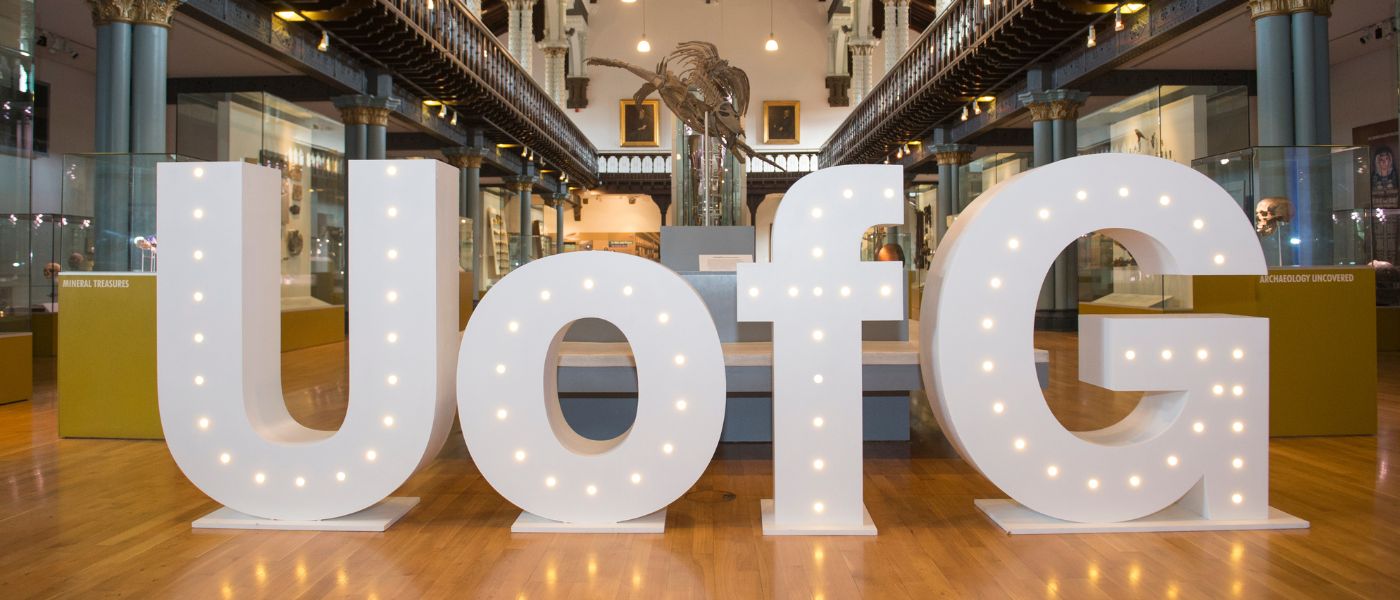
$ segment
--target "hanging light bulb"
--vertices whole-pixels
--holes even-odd
[[[642,18],[641,39],[637,45],[637,51],[640,53],[649,53],[652,47],[646,37],[646,10],[645,1],[643,0],[641,4]]]
[[[973,113],[977,115],[981,115],[980,102],[975,98],[972,105],[973,107]]]
[[[454,126],[458,124],[457,123],[458,113],[454,111],[452,114],[452,118],[451,119],[450,124]]]
[[[328,50],[329,44],[329,40],[328,33],[323,31],[319,42],[317,46],[318,51],[325,52]]]
[[[447,115],[447,109],[446,105],[441,105],[438,115],[439,118],[445,118]]]
[[[969,118],[969,110],[965,105],[962,110],[961,117],[961,121],[967,121]]]
[[[1123,31],[1124,27],[1122,16],[1122,11],[1121,6],[1115,10],[1114,17],[1114,31]]]
[[[779,47],[774,35],[774,26],[773,7],[772,0],[769,0],[770,18],[770,35],[764,46],[764,49],[769,52],[773,52],[777,51]]]
[[[1092,48],[1097,45],[1096,38],[1096,29],[1091,25],[1088,30],[1087,47]]]

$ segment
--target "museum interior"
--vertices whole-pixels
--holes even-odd
[[[1398,0],[0,0],[0,564],[6,598],[1108,598],[1400,598],[1400,479],[1388,476],[1400,453],[1400,56]]]

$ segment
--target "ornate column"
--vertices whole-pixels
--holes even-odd
[[[567,71],[564,76],[567,97],[566,108],[582,109],[588,106],[587,90],[589,83],[589,77],[585,60],[587,56],[588,16],[587,5],[581,2],[575,2],[572,7],[565,11],[565,28],[567,36]]]
[[[166,149],[166,98],[168,34],[174,11],[185,0],[135,0],[131,29],[131,152],[136,153],[164,153]]]
[[[568,191],[547,193],[544,197],[547,205],[554,208],[556,220],[555,253],[561,255],[564,251],[564,214],[567,207],[567,202],[569,195]]]
[[[908,48],[909,38],[909,0],[883,0],[884,7],[884,31],[882,41],[884,48],[885,72],[889,72]]]
[[[896,39],[898,26],[896,6],[899,0],[882,0],[884,5],[882,42],[884,53],[884,71],[888,72],[898,60],[900,51]]]
[[[516,259],[518,267],[530,262],[532,241],[530,237],[532,216],[531,211],[532,191],[535,181],[535,177],[528,175],[520,175],[505,179],[518,194],[520,230]]]
[[[1044,92],[1027,92],[1020,95],[1020,99],[1032,115],[1032,133],[1033,151],[1032,166],[1037,167],[1047,165],[1054,161],[1055,150],[1053,128],[1053,118],[1051,114],[1051,103],[1043,98]]]
[[[935,208],[934,223],[937,239],[940,244],[948,229],[949,218],[957,214],[962,202],[960,167],[967,164],[976,146],[961,144],[936,144],[932,148],[938,167],[939,182],[936,192],[937,204]]]
[[[448,162],[460,170],[459,215],[471,221],[472,254],[469,267],[473,274],[472,299],[477,301],[484,287],[485,261],[488,232],[483,209],[480,182],[480,170],[487,150],[471,147],[444,148],[443,153]]]
[[[346,128],[346,159],[360,159],[381,160],[385,158],[387,138],[387,125],[389,116],[399,103],[399,99],[364,95],[333,97],[333,103],[341,112],[342,120]]]
[[[852,17],[849,7],[845,7],[829,14],[827,33],[827,66],[825,83],[829,93],[828,104],[833,107],[850,106],[849,90],[851,86],[851,76],[848,57],[848,40]]]
[[[1250,0],[1249,4],[1255,29],[1256,69],[1258,96],[1259,143],[1264,146],[1284,146],[1293,145],[1295,141],[1292,56],[1291,44],[1292,40],[1291,21],[1288,9],[1289,0]]]
[[[911,25],[909,16],[910,4],[910,0],[898,0],[896,7],[896,22],[897,28],[894,40],[898,49],[898,54],[896,59],[907,51],[909,44]]]
[[[853,0],[852,29],[847,44],[851,51],[852,59],[851,96],[853,102],[858,104],[869,91],[874,82],[873,74],[875,46],[880,42],[873,35],[873,0]]]
[[[1034,166],[1042,166],[1077,155],[1077,120],[1079,107],[1087,100],[1088,93],[1073,90],[1058,89],[1023,93],[1020,98],[1031,112],[1033,124]],[[1073,330],[1077,325],[1078,289],[1077,258],[1077,244],[1071,244],[1057,257],[1042,287],[1038,307],[1038,321],[1041,326],[1054,330]]]
[[[876,42],[869,40],[852,40],[848,43],[852,56],[852,72],[850,86],[851,101],[857,104],[863,99],[873,85],[873,61]]]
[[[135,0],[88,0],[97,37],[97,66],[95,130],[95,151],[100,152],[114,152],[125,153],[130,151],[132,23],[135,13]]]
[[[509,19],[508,24],[507,48],[509,52],[526,72],[532,75],[533,21],[532,16],[534,6],[538,0],[505,0],[508,10]]]
[[[562,107],[565,103],[565,61],[569,45],[567,40],[564,19],[565,9],[569,0],[545,0],[545,38],[539,45],[545,55],[544,77],[542,83],[546,91],[554,102]]]

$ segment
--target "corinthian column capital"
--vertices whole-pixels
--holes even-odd
[[[136,0],[87,0],[91,10],[94,27],[99,27],[113,23],[130,23],[134,17]]]
[[[185,0],[134,0],[134,13],[131,21],[136,24],[154,25],[169,28],[171,24],[175,10]]]

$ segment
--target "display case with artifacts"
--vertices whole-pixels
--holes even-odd
[[[334,119],[272,95],[259,92],[178,95],[177,102],[176,140],[179,151],[208,160],[242,160],[277,169],[281,174],[279,205],[280,211],[281,302],[284,325],[284,349],[309,346],[344,339],[343,321],[326,312],[343,313],[346,294],[346,209],[344,127]]]

